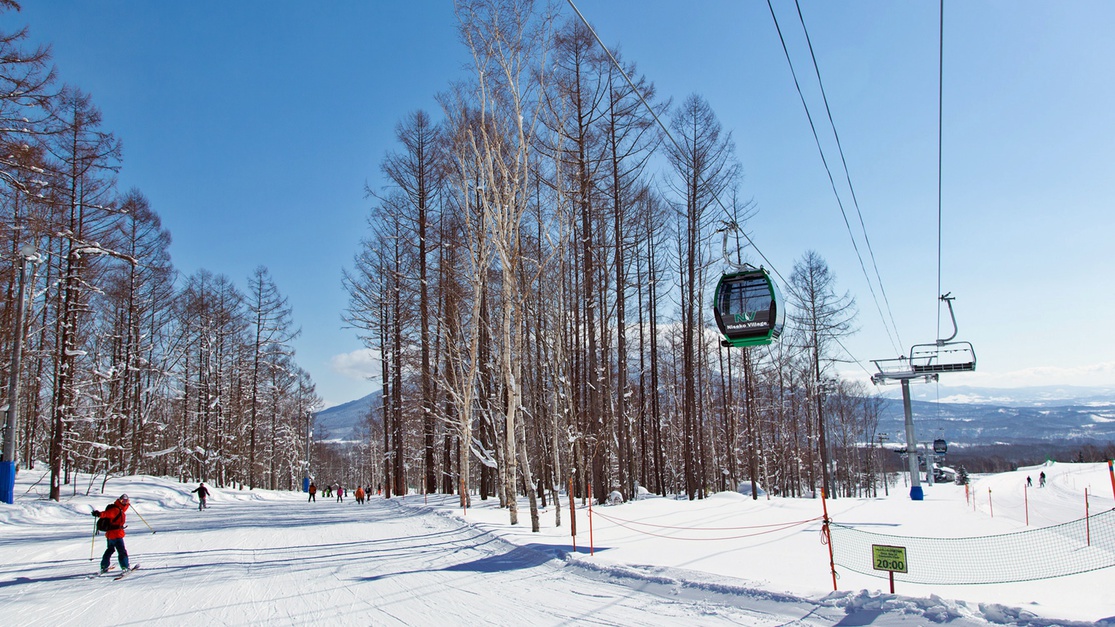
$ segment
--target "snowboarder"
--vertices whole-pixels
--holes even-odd
[[[1045,471],[1042,471],[1039,476],[1039,487],[1044,487],[1046,482],[1046,476],[1044,472]]]
[[[109,568],[111,555],[116,551],[120,567],[126,573],[129,569],[129,557],[124,543],[126,519],[126,512],[130,503],[128,495],[124,493],[111,505],[103,511],[93,510],[92,515],[96,518],[108,519],[109,525],[106,532],[107,548],[103,555],[100,565],[100,573],[106,572]]]
[[[199,502],[199,511],[208,507],[206,502],[209,492],[203,482],[197,488],[191,491],[198,494]]]
[[[311,483],[308,489],[309,496],[308,498],[308,502],[316,502],[316,494],[317,488],[315,484]]]

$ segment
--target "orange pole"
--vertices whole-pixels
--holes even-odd
[[[820,489],[823,509],[823,522],[822,533],[828,548],[830,560],[830,569],[833,585],[833,590],[837,592],[837,575],[834,562],[834,555],[831,536],[830,521],[827,510],[827,502],[823,488]]]
[[[989,507],[990,515],[993,519],[993,508],[992,495],[991,497],[992,492],[990,488],[988,488],[988,493]]]
[[[588,483],[588,515],[590,535],[590,556],[594,554],[593,524],[592,509],[592,490],[591,483]]]
[[[1110,475],[1113,493],[1113,497],[1115,497],[1115,460],[1108,460],[1109,475]]]

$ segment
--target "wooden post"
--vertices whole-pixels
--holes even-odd
[[[1086,487],[1084,492],[1085,496],[1085,511],[1086,533],[1086,545],[1090,547],[1090,526],[1089,509],[1088,488]]]
[[[575,553],[577,552],[576,539],[576,529],[575,506],[575,498],[573,489],[574,485],[572,477],[570,477],[569,482],[570,521],[573,551]]]
[[[593,522],[592,511],[592,489],[591,482],[587,484],[588,486],[588,516],[590,535],[590,556],[594,554]]]
[[[830,560],[830,569],[833,585],[833,590],[837,592],[837,574],[835,570],[834,557],[830,526],[830,521],[827,511],[827,503],[824,489],[822,486],[821,493],[821,497],[823,509],[823,528],[822,533],[828,548]]]

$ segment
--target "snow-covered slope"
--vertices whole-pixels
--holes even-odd
[[[826,549],[819,539],[820,501],[805,499],[750,500],[730,493],[695,502],[655,498],[594,510],[591,526],[585,509],[577,509],[576,552],[569,529],[568,501],[562,502],[562,527],[555,526],[553,504],[543,512],[541,533],[532,533],[525,501],[516,527],[491,498],[462,513],[452,497],[373,498],[369,504],[320,498],[311,504],[299,493],[213,489],[209,509],[199,512],[188,485],[146,476],[112,479],[106,495],[66,495],[61,504],[47,501],[40,470],[20,473],[15,506],[0,505],[0,608],[23,625],[216,624],[369,625],[571,625],[925,625],[1082,625],[1115,620],[1115,610],[1104,591],[1109,588],[1113,569],[1047,581],[966,588],[901,585],[897,595],[884,594],[885,581],[841,570],[838,591],[833,593]],[[1105,464],[1057,464],[1046,467],[1050,486],[1043,491],[1022,489],[1027,470],[977,479],[973,493],[994,489],[994,518],[979,501],[965,501],[963,488],[945,484],[928,488],[925,502],[909,502],[900,486],[887,498],[830,500],[829,513],[838,521],[886,525],[889,533],[973,535],[1023,530],[1027,503],[1032,526],[1083,516],[1083,488],[1089,486],[1093,511],[1114,506]],[[123,491],[130,495],[136,512],[129,516],[127,546],[140,571],[119,582],[106,577],[89,579],[104,548],[103,536],[94,538],[90,509],[102,507]]]

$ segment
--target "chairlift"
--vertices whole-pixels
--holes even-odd
[[[947,304],[954,331],[949,337],[937,340],[931,344],[916,344],[911,347],[909,355],[893,359],[873,360],[880,372],[872,376],[872,381],[877,384],[889,381],[924,377],[928,380],[935,380],[940,373],[975,371],[976,367],[976,357],[972,343],[965,341],[955,341],[957,326],[952,304],[952,293],[946,293],[939,298]]]
[[[971,343],[966,341],[953,341],[958,332],[955,316],[953,309],[951,293],[946,293],[939,298],[947,304],[953,326],[953,333],[947,338],[939,339],[933,344],[913,345],[910,352],[910,363],[915,374],[943,373],[952,372],[974,371],[976,367],[976,357]]]
[[[740,347],[767,345],[780,336],[785,324],[785,312],[780,291],[768,272],[762,267],[757,268],[748,264],[738,264],[731,262],[727,252],[727,231],[738,228],[734,223],[724,229],[724,259],[733,269],[721,276],[714,293],[713,310],[718,327],[723,338],[721,344],[725,346]]]

